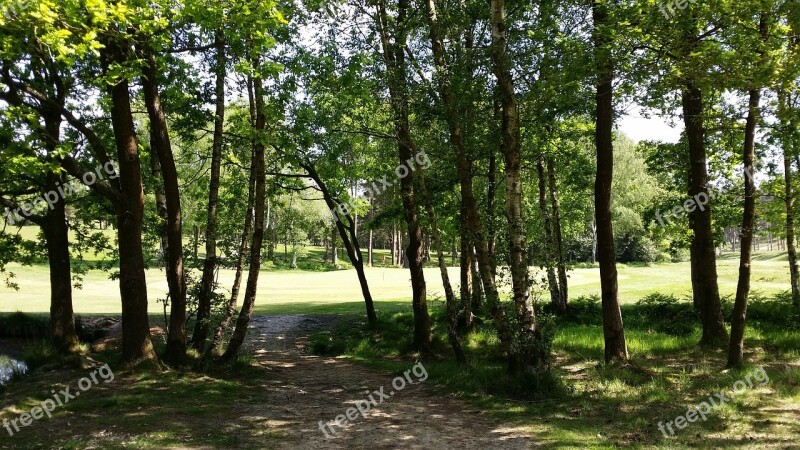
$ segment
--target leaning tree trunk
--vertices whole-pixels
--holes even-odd
[[[611,197],[613,178],[613,88],[614,64],[611,53],[612,43],[606,28],[609,20],[605,2],[594,0],[591,5],[594,24],[593,34],[594,52],[598,77],[596,89],[596,128],[595,132],[597,156],[597,170],[595,188],[595,217],[597,230],[598,257],[600,272],[604,341],[605,346],[604,355],[606,362],[628,360],[628,354],[618,295],[618,283],[611,208]]]
[[[334,220],[335,224],[331,237],[331,246],[334,265],[338,267],[338,256],[336,244],[336,236],[337,230],[342,241],[350,261],[356,271],[364,300],[369,326],[377,326],[377,316],[364,268],[364,261],[357,234],[355,230],[355,220],[348,210],[346,214],[329,189],[327,185],[317,171],[313,164],[308,163],[302,165],[323,195],[323,199],[330,210],[335,212]]]
[[[731,332],[728,353],[727,367],[737,367],[742,365],[745,321],[750,288],[753,229],[755,218],[756,188],[754,179],[755,151],[755,134],[759,111],[760,89],[754,89],[749,91],[749,111],[745,128],[745,138],[743,154],[744,185],[745,189],[743,219],[741,233],[742,250],[740,256],[739,275],[735,300],[731,323]],[[766,30],[766,24],[762,18],[762,28]]]
[[[716,257],[712,224],[710,202],[689,213],[693,234],[691,246],[693,296],[695,305],[699,308],[703,330],[700,346],[722,347],[728,338],[722,315],[716,264]],[[690,197],[710,199],[708,187],[707,157],[705,142],[705,131],[702,124],[703,104],[702,91],[689,80],[682,94],[683,111],[690,157]]]
[[[244,299],[231,339],[225,352],[222,357],[223,360],[231,360],[236,356],[245,339],[255,302],[262,259],[261,255],[264,233],[264,217],[266,198],[265,149],[262,135],[265,129],[266,123],[263,86],[261,77],[257,76],[253,78],[254,92],[255,114],[256,118],[254,130],[257,136],[253,148],[255,165],[250,169],[255,171],[256,184],[254,202],[254,228],[250,256],[249,270]],[[259,61],[255,57],[254,68],[259,66]]]
[[[398,153],[400,164],[404,164],[414,158],[414,145],[410,130],[409,107],[409,96],[406,75],[406,66],[405,57],[407,16],[409,5],[409,0],[399,0],[397,4],[397,18],[390,19],[383,2],[379,3],[378,25],[383,53],[383,58],[388,74],[390,96],[398,142]],[[402,201],[409,239],[405,255],[411,277],[412,291],[412,306],[414,318],[414,326],[412,346],[423,353],[429,351],[431,342],[431,323],[428,311],[426,285],[423,269],[423,235],[419,222],[417,201],[415,197],[413,177],[409,175],[400,178],[402,197]],[[394,27],[389,30],[391,19]],[[394,38],[394,43],[390,38],[391,33]]]
[[[186,353],[186,333],[185,329],[186,313],[186,284],[183,261],[182,222],[179,181],[169,136],[166,118],[162,106],[157,84],[158,70],[154,55],[148,54],[142,81],[143,90],[151,128],[151,139],[160,164],[164,184],[167,213],[167,237],[168,243],[166,272],[171,303],[170,322],[167,340],[166,359],[172,361],[179,361]]]
[[[144,207],[144,197],[138,143],[130,103],[129,85],[127,79],[121,78],[108,87],[111,101],[111,121],[116,145],[121,193],[117,207],[118,245],[120,265],[120,289],[122,308],[122,358],[125,363],[132,364],[142,360],[158,360],[151,340],[147,304],[147,291],[142,244],[142,230]],[[123,64],[127,58],[126,49],[112,39],[108,41],[102,53],[105,74],[111,64]]]
[[[224,35],[222,30],[216,30],[215,35],[216,61],[215,114],[211,164],[208,199],[205,244],[206,252],[198,297],[198,305],[197,318],[192,338],[192,347],[203,352],[211,325],[211,304],[214,293],[214,285],[217,263],[217,213],[219,194],[225,111],[225,89],[226,61]]]

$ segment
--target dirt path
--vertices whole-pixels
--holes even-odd
[[[325,449],[449,449],[525,449],[535,446],[524,430],[504,426],[465,402],[434,391],[431,385],[421,382],[396,390],[391,386],[395,376],[378,372],[343,359],[312,356],[304,351],[305,339],[312,333],[332,328],[336,320],[335,316],[281,315],[254,317],[245,344],[272,376],[267,388],[270,401],[265,404],[250,405],[242,413],[243,418],[267,420],[281,430],[282,439],[276,448]],[[378,395],[372,395],[378,404],[343,427],[327,428],[327,438],[318,423],[332,421],[382,387],[387,397],[381,403]],[[411,374],[412,381],[419,379]]]

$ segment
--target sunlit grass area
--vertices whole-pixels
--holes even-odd
[[[359,313],[363,310],[362,293],[354,270],[302,271],[275,267],[267,263],[260,277],[255,313]],[[688,298],[691,293],[689,262],[659,264],[648,266],[619,266],[620,299],[623,304],[632,303],[654,292]],[[22,266],[11,264],[8,269],[16,275],[14,280],[20,287],[19,292],[0,285],[0,311],[49,312],[48,269],[46,265]],[[120,314],[119,285],[106,272],[90,271],[83,279],[81,289],[74,291],[74,304],[76,312],[82,314]],[[394,303],[410,302],[410,279],[408,270],[394,267],[376,267],[366,269],[371,293],[380,308],[385,301],[390,309]],[[757,253],[753,263],[752,290],[768,296],[787,290],[789,284],[789,273],[785,253]],[[569,272],[569,292],[571,298],[599,294],[599,269],[595,268],[575,268]],[[723,254],[718,261],[720,291],[723,296],[735,294],[738,271],[738,254]],[[150,314],[161,313],[163,306],[155,300],[166,297],[167,289],[164,271],[150,268],[147,273]],[[429,267],[425,270],[429,299],[444,298],[439,269]],[[218,280],[222,292],[228,294],[233,281],[234,270],[220,269]],[[306,255],[310,259],[321,259],[321,249],[311,247]],[[451,280],[458,280],[458,268],[450,267]],[[380,261],[381,251],[375,259]]]

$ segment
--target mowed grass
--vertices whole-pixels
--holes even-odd
[[[260,275],[255,311],[259,314],[294,313],[361,313],[363,309],[363,296],[354,270],[310,271],[280,269],[268,264]],[[619,265],[619,279],[620,299],[623,304],[630,304],[651,293],[663,293],[688,298],[691,293],[689,262],[638,266]],[[46,265],[22,266],[11,264],[8,269],[17,276],[14,280],[20,287],[18,292],[0,283],[0,312],[49,312],[49,271]],[[81,289],[74,290],[74,307],[77,314],[117,314],[121,313],[119,283],[110,279],[108,273],[93,271],[84,276]],[[366,269],[370,290],[379,310],[391,312],[410,304],[411,286],[408,270],[394,267],[377,267]],[[752,289],[767,297],[789,289],[789,272],[785,253],[756,253],[753,263]],[[575,268],[569,272],[569,293],[571,298],[599,294],[599,268]],[[738,254],[726,253],[718,259],[720,292],[723,296],[735,294],[738,271]],[[163,313],[163,306],[155,300],[166,297],[167,287],[164,270],[151,268],[147,272],[149,307],[150,314]],[[429,298],[433,301],[444,297],[440,274],[437,268],[429,267],[425,269]],[[228,295],[234,276],[234,270],[221,269],[218,279],[222,292]],[[458,281],[458,269],[452,266],[449,270],[451,280]],[[309,258],[316,258],[320,249],[309,250]],[[380,261],[382,252],[375,259]]]

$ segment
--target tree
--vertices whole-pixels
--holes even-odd
[[[593,0],[592,5],[594,54],[597,71],[596,94],[596,125],[595,134],[597,154],[597,171],[595,187],[595,218],[597,226],[598,256],[600,271],[604,339],[605,343],[605,362],[627,361],[628,355],[618,295],[618,284],[611,207],[611,192],[613,180],[613,93],[614,63],[610,46],[614,45],[609,25],[609,2],[602,0]]]

